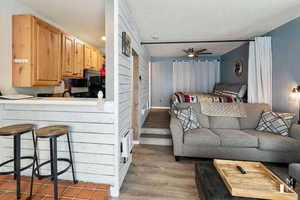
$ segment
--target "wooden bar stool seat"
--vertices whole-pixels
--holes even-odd
[[[76,177],[75,179],[75,174],[72,155],[70,140],[69,133],[70,135],[70,128],[69,126],[61,125],[55,125],[53,126],[49,126],[41,128],[36,131],[36,139],[35,143],[38,144],[38,139],[41,138],[49,138],[50,144],[50,160],[44,161],[43,163],[37,164],[36,168],[33,164],[32,172],[31,185],[30,195],[27,199],[27,200],[31,200],[32,198],[33,184],[34,180],[34,176],[38,177],[40,179],[47,178],[51,178],[52,181],[53,179],[54,195],[54,200],[58,200],[58,176],[66,172],[71,168],[72,169],[73,181],[75,185],[77,182]],[[69,152],[69,158],[58,158],[57,155],[57,138],[63,136],[63,135],[67,135],[67,140]],[[49,174],[40,174],[41,168],[49,164],[51,165],[51,173]],[[57,167],[59,162],[63,162],[68,163],[68,166],[64,169],[60,171],[58,171],[58,167]],[[34,154],[37,155],[37,153]],[[35,160],[37,159],[36,157]]]
[[[21,181],[21,172],[29,168],[34,165],[35,160],[33,158],[37,156],[21,156],[21,135],[30,132],[32,133],[32,137],[34,149],[35,149],[35,138],[34,134],[35,126],[34,124],[18,124],[16,125],[12,125],[0,128],[0,137],[7,136],[13,136],[14,140],[13,146],[14,150],[14,154],[13,158],[4,162],[0,164],[0,168],[8,164],[13,162],[14,164],[14,169],[11,171],[6,171],[0,172],[0,175],[5,175],[14,174],[14,178],[16,181],[16,193],[17,199],[21,199],[21,185],[20,187]],[[21,167],[21,160],[32,160],[33,162],[24,167]]]
[[[0,136],[10,136],[18,134],[23,134],[29,132],[30,132],[34,129],[35,125],[31,124],[16,124],[18,125],[13,125],[0,128]]]
[[[43,138],[58,137],[68,133],[70,128],[68,127],[70,126],[60,125],[56,125],[54,126],[50,126],[38,129],[36,132],[37,137]]]

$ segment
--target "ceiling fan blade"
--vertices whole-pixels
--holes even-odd
[[[195,52],[198,54],[201,53],[205,51],[207,51],[207,49],[201,49]]]
[[[207,53],[199,53],[199,55],[209,55],[214,54],[209,52]]]

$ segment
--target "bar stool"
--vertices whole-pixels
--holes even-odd
[[[16,125],[13,125],[0,128],[0,136],[13,136],[14,140],[14,145],[13,143],[14,149],[14,158],[4,162],[0,164],[0,167],[4,166],[9,163],[14,162],[14,171],[0,172],[0,175],[5,175],[14,174],[14,178],[16,181],[16,193],[17,199],[21,198],[20,190],[21,172],[29,168],[34,165],[34,157],[32,156],[21,156],[21,135],[25,133],[32,132],[32,136],[34,148],[35,150],[35,138],[34,131],[35,125],[31,124],[20,124]],[[21,160],[24,160],[23,159],[27,160],[28,159],[33,161],[33,162],[26,166],[22,168],[21,167]]]
[[[31,184],[31,188],[30,195],[27,199],[27,200],[31,200],[32,199],[32,195],[34,176],[38,177],[40,179],[46,178],[50,178],[53,180],[54,192],[54,200],[58,200],[58,176],[68,171],[71,166],[72,169],[73,181],[75,185],[77,182],[75,175],[73,163],[69,133],[70,128],[71,127],[62,125],[58,125],[56,126],[50,126],[38,129],[36,132],[36,139],[35,143],[38,144],[38,138],[49,138],[50,142],[50,160],[44,162],[40,164],[37,164],[37,168],[33,165],[32,171]],[[57,158],[57,138],[64,135],[67,135],[68,145],[70,158]],[[49,175],[41,175],[39,172],[40,168],[47,164],[51,164],[51,174]],[[58,161],[60,161],[68,163],[69,165],[64,169],[59,172],[57,170],[57,165]],[[37,161],[37,156],[36,158],[37,153],[34,154],[35,158],[33,159]]]

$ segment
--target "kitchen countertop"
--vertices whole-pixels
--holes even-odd
[[[113,101],[108,101],[102,100],[104,101],[100,103],[97,98],[72,98],[54,97],[38,97],[34,98],[17,100],[4,100],[0,99],[0,104],[32,104],[51,105],[83,105],[88,106],[109,105],[113,105]]]

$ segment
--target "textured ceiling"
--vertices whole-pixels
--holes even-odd
[[[165,41],[198,40],[216,40],[239,39],[247,39],[264,34],[281,25],[299,16],[300,16],[300,0],[204,0],[190,0],[186,1],[182,0],[127,0],[134,19],[139,29],[143,41]],[[207,48],[216,55],[221,55],[241,45],[241,43],[220,43],[218,44],[198,44],[192,45],[188,44],[176,45],[172,44],[168,45],[147,45],[152,56],[183,56],[182,49],[191,47],[198,48]],[[152,36],[158,36],[160,40],[153,40]]]

